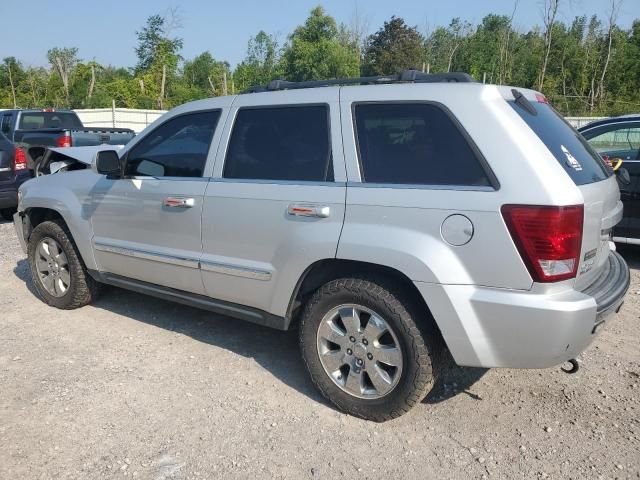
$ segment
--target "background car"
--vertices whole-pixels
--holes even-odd
[[[632,114],[593,122],[579,129],[580,133],[584,136],[595,150],[606,159],[613,160],[620,158],[623,162],[622,166],[629,172],[631,181],[628,185],[620,182],[621,199],[624,204],[624,216],[622,221],[615,227],[613,235],[616,242],[640,245],[640,114]]]
[[[0,214],[6,220],[11,220],[13,213],[15,213],[18,202],[17,194],[18,188],[22,183],[31,177],[30,171],[27,168],[27,163],[24,151],[16,146],[0,132]]]

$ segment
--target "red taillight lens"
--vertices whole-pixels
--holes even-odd
[[[67,135],[62,136],[57,139],[57,146],[60,147],[71,147],[72,145],[72,140],[70,135],[66,134]]]
[[[15,156],[13,168],[13,171],[25,170],[27,167],[27,161],[25,153],[22,148],[16,147],[15,152]]]
[[[584,210],[583,205],[559,207],[515,205],[505,205],[501,208],[503,217],[513,239],[534,281],[539,282],[552,282],[576,277],[579,262],[582,240]]]

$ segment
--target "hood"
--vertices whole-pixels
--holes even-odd
[[[49,148],[49,150],[59,153],[79,162],[89,165],[91,164],[97,152],[104,150],[120,150],[124,145],[102,145],[79,147],[63,147]]]

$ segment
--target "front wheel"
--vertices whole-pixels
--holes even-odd
[[[300,342],[303,357],[314,384],[326,398],[343,411],[361,418],[377,421],[384,421],[403,415],[425,396],[434,383],[434,359],[439,348],[435,333],[426,335],[428,320],[420,321],[420,311],[387,281],[373,278],[344,278],[327,283],[316,292],[306,306],[300,325]]]
[[[43,301],[49,305],[62,309],[75,309],[87,304],[97,297],[99,285],[93,278],[89,276],[68,230],[62,222],[56,221],[45,221],[35,227],[29,238],[28,245],[28,260],[34,284]]]

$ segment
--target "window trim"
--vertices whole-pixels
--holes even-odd
[[[351,105],[352,128],[355,142],[357,162],[360,175],[359,181],[347,182],[353,185],[383,188],[400,188],[434,190],[453,190],[494,192],[500,190],[500,184],[495,174],[486,159],[469,134],[449,108],[440,102],[425,100],[379,100],[375,101],[354,101]],[[404,105],[402,104],[421,105],[429,105],[438,108],[451,120],[453,125],[467,143],[479,163],[489,182],[490,186],[479,186],[455,184],[411,184],[391,183],[367,182],[365,179],[357,127],[356,107],[362,105]]]
[[[236,107],[230,127],[222,159],[222,166],[220,176],[216,181],[220,180],[228,182],[292,185],[333,185],[340,182],[335,182],[335,163],[332,140],[331,109],[330,103],[326,102],[311,102],[309,103],[293,103],[289,104],[285,103],[258,105],[251,105]],[[310,107],[316,107],[319,106],[324,107],[326,112],[329,155],[328,163],[330,163],[332,170],[333,181],[326,180],[295,180],[273,179],[255,179],[235,178],[225,177],[225,169],[227,165],[229,150],[240,111],[245,110],[280,109],[284,109]]]
[[[126,151],[122,159],[122,170],[120,179],[136,179],[153,178],[167,180],[189,180],[205,178],[204,175],[211,152],[215,135],[221,123],[223,110],[222,108],[215,108],[211,109],[202,109],[189,111],[174,115],[166,119],[161,123],[156,126],[149,132],[144,135],[139,137],[139,140]],[[125,175],[129,161],[130,154],[147,138],[167,123],[181,117],[188,115],[202,113],[213,113],[218,112],[219,116],[212,134],[201,175],[196,177],[186,177],[168,176],[156,177],[129,175]]]

